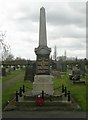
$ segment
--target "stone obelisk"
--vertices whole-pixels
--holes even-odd
[[[50,66],[49,57],[51,50],[51,48],[47,47],[47,41],[46,26],[46,21],[45,8],[43,7],[41,8],[40,9],[40,17],[39,32],[39,45],[36,49],[35,47],[35,52],[37,56],[36,63],[36,74],[37,74],[40,75],[38,74],[44,75],[42,74],[49,75],[50,75]]]
[[[47,46],[47,41],[46,28],[46,22],[45,9],[43,6],[40,10],[40,19],[39,32],[39,46]]]
[[[36,49],[35,47],[36,59],[36,75],[34,76],[33,89],[33,95],[39,94],[43,91],[42,90],[47,94],[52,95],[53,93],[53,89],[52,76],[50,74],[50,60],[49,56],[51,51],[51,48],[48,48],[47,45],[47,41],[46,26],[46,21],[45,8],[43,7],[41,8],[40,9],[40,17],[39,32],[39,45]]]

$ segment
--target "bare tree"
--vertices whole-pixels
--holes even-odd
[[[5,42],[6,35],[6,31],[4,32],[0,31],[0,57],[2,61],[7,60],[5,59],[9,56],[10,52],[10,45],[6,43]]]

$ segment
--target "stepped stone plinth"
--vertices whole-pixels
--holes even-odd
[[[40,94],[42,91],[43,89],[44,93],[51,95],[53,95],[53,91],[54,93],[53,88],[52,76],[50,75],[37,75],[34,77],[33,88],[33,92],[32,90],[33,95],[38,94]]]

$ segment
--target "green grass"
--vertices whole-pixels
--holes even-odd
[[[23,82],[24,75],[24,71],[20,71],[18,72],[20,76],[20,77],[16,83],[12,85],[8,88],[2,93],[2,104],[3,108],[4,108],[8,100],[9,102],[14,96],[17,89],[18,91]]]
[[[86,111],[86,85],[82,85],[78,84],[79,85],[75,84],[72,84],[70,80],[69,81],[68,73],[68,72],[65,74],[63,74],[65,75],[60,78],[54,79],[53,80],[55,90],[61,91],[61,87],[63,83],[65,87],[66,85],[68,91],[69,89],[71,93],[71,94],[81,107],[83,111]]]
[[[69,81],[68,72],[62,76],[58,78],[54,78],[53,80],[54,86],[54,90],[59,91],[61,91],[61,87],[63,83],[67,88],[68,91],[69,89],[73,98],[74,96],[75,101],[79,102],[78,103],[81,107],[83,111],[86,111],[86,85],[82,85],[72,84],[70,80]],[[32,88],[32,83],[31,81],[29,82],[24,81],[24,71],[22,70],[20,71],[15,72],[17,73],[12,73],[10,77],[10,75],[7,76],[7,78],[3,78],[4,80],[5,81],[9,79],[10,78],[12,78],[16,76],[17,74],[21,76],[20,77],[18,81],[10,87],[5,90],[2,95],[3,97],[2,105],[3,107],[4,108],[8,100],[10,101],[13,97],[14,98],[16,90],[20,90],[18,89],[24,84],[26,88],[26,91],[30,90],[31,92]]]
[[[21,72],[21,70],[14,70],[16,71],[12,71],[12,72],[7,74],[7,75],[2,77],[2,82],[4,82],[11,79],[17,75],[19,75]]]
[[[18,72],[19,77],[20,76],[18,80],[15,84],[12,85],[8,88],[2,93],[2,108],[4,108],[6,106],[7,102],[14,98],[15,96],[16,91],[18,90],[19,92],[19,88],[22,86],[23,86],[24,83],[25,87],[26,92],[28,90],[32,90],[32,82],[25,82],[24,79],[24,71],[23,70],[16,72],[17,73],[13,73],[17,75]],[[10,77],[11,79],[12,77],[12,76]],[[13,76],[14,77],[14,74]]]
[[[2,91],[0,91],[0,108],[2,108]]]
[[[23,83],[25,86],[25,91],[31,91],[32,89],[32,84],[33,84],[30,80],[30,82],[27,81],[23,81]]]

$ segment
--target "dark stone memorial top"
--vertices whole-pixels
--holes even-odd
[[[49,55],[39,55],[38,54],[36,63],[37,69],[36,70],[36,74],[44,74],[49,75],[50,73],[50,67],[49,62],[50,64],[49,59]]]
[[[49,56],[51,51],[51,49],[47,47],[40,47],[40,46],[37,48],[35,48],[35,52],[37,56],[36,63],[36,74],[39,75],[50,75],[50,60]]]

